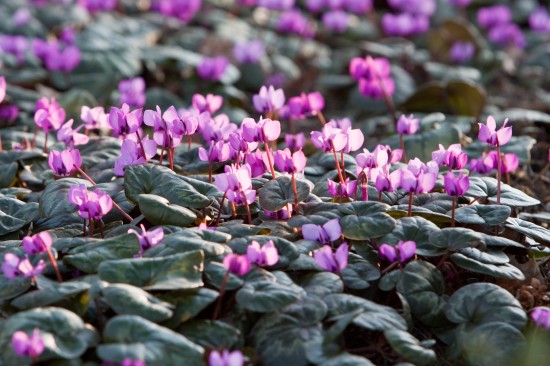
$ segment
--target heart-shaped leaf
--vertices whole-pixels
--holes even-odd
[[[281,176],[268,182],[259,190],[259,201],[262,209],[274,212],[274,211],[278,211],[283,208],[288,204],[293,204],[295,201],[293,190],[292,179],[287,176]],[[302,180],[296,179],[296,190],[298,202],[304,201],[308,196],[311,189],[309,184]]]

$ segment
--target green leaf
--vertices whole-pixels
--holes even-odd
[[[217,291],[202,287],[197,289],[172,291],[157,296],[160,300],[171,303],[175,306],[172,318],[164,324],[168,327],[173,328],[189,320],[197,315],[215,301],[218,297],[218,293]]]
[[[200,249],[186,253],[178,254],[168,257],[113,260],[105,261],[100,264],[98,270],[100,278],[105,281],[113,283],[125,283],[144,288],[147,290],[172,290],[198,288],[204,284],[201,279],[202,275],[204,255]]]
[[[213,349],[232,349],[237,343],[241,336],[240,330],[224,322],[220,321],[207,320],[197,319],[183,324],[182,326],[178,327],[177,332],[185,336],[193,342],[197,343],[201,346]]]
[[[125,234],[120,236],[100,241],[93,241],[89,243],[80,245],[70,250],[68,255],[63,258],[63,263],[70,265],[86,273],[96,273],[100,264],[105,261],[117,259],[130,258],[139,253],[140,247],[138,239],[135,234]]]
[[[501,322],[506,323],[521,331],[527,322],[527,317],[520,303],[506,290],[496,285],[489,283],[475,283],[464,286],[454,293],[449,299],[447,304],[446,315],[450,321],[467,326],[477,326],[488,323],[495,322]]]
[[[41,217],[49,218],[73,213],[77,211],[77,207],[69,202],[68,195],[69,190],[72,186],[79,185],[84,185],[87,187],[91,187],[91,183],[86,180],[74,178],[63,178],[48,184],[45,189],[39,200],[39,212]]]
[[[399,241],[415,241],[417,248],[417,254],[424,256],[438,256],[444,253],[444,249],[436,246],[431,243],[429,238],[431,234],[440,230],[435,224],[421,217],[414,217],[404,217],[397,220],[395,228],[391,233],[383,237],[378,241],[381,243],[387,243],[397,245]]]
[[[107,304],[113,309],[116,314],[123,315],[137,315],[153,322],[161,322],[167,320],[172,317],[173,313],[171,304],[162,301],[143,290],[137,287],[125,284],[111,284],[101,290]]]
[[[381,305],[363,298],[347,294],[332,294],[327,296],[323,300],[328,308],[328,315],[333,320],[337,320],[342,316],[360,309],[363,312],[353,319],[353,324],[362,328],[374,331],[384,331],[394,329],[407,330],[407,325],[405,319],[394,309],[390,307]]]
[[[236,295],[236,300],[239,305],[246,309],[257,312],[271,312],[282,308],[294,302],[300,298],[301,294],[301,288],[294,284],[290,278],[283,272],[277,271],[271,274],[265,271],[261,271],[261,275],[253,277],[251,280],[246,280],[244,285],[239,289]]]
[[[335,293],[341,293],[344,288],[339,276],[333,273],[324,271],[325,272],[310,273],[301,278],[299,284],[306,292],[308,296],[313,297],[323,298],[327,295]]]
[[[26,225],[35,220],[38,219],[38,204],[34,202],[26,203],[15,198],[3,195],[0,194],[0,236],[14,232],[22,228]]]
[[[10,162],[12,163],[4,164],[0,164],[0,171],[2,171],[2,175],[0,177],[0,188],[6,188],[11,186],[15,179],[18,171],[18,166],[17,162]]]
[[[470,257],[470,256],[460,253],[455,253],[450,256],[451,261],[460,267],[472,272],[485,274],[497,278],[501,278],[524,281],[525,277],[521,270],[514,266],[508,263],[502,264],[497,264],[485,263]]]
[[[206,266],[205,273],[205,280],[210,284],[220,290],[222,282],[225,276],[228,271],[222,263],[216,262],[211,262]],[[226,290],[234,290],[242,286],[244,282],[242,278],[230,272],[226,285]]]
[[[348,253],[348,265],[342,270],[341,275],[347,288],[359,290],[370,287],[370,283],[380,278],[380,270],[362,257],[353,253]]]
[[[393,349],[408,360],[416,365],[426,365],[433,364],[437,359],[436,353],[433,350],[423,347],[420,341],[408,332],[396,329],[385,331],[384,334],[385,338]]]
[[[365,240],[383,236],[391,232],[395,227],[396,222],[392,217],[385,213],[378,213],[368,216],[360,216],[348,215],[339,220],[342,228],[343,234],[346,238],[353,240]]]
[[[465,224],[470,224],[485,225],[489,226],[501,224],[503,222],[511,215],[511,209],[509,206],[499,205],[472,205],[458,208],[455,211],[455,219],[459,222]]]
[[[179,366],[184,365],[195,366],[202,366],[204,349],[198,345],[190,341],[182,335],[135,315],[118,315],[108,321],[103,332],[105,343],[98,346],[97,355],[104,361],[114,361],[118,363],[122,362],[125,358],[139,359],[150,365]]]
[[[485,248],[484,238],[483,235],[473,230],[466,228],[444,228],[438,231],[434,231],[429,238],[430,242],[437,247],[446,249],[451,251],[455,251],[459,249],[472,247]]]
[[[468,190],[465,194],[465,196],[478,198],[479,197],[487,197],[491,203],[496,203],[497,197],[497,180],[489,177],[470,177],[470,186]],[[527,207],[540,204],[540,202],[521,191],[506,184],[502,183],[501,186],[501,204],[513,207]]]
[[[293,192],[292,181],[289,176],[280,176],[275,179],[268,182],[259,190],[259,201],[262,208],[269,211],[277,211],[283,208],[288,204],[293,204],[295,199]],[[298,202],[304,201],[308,196],[311,189],[309,184],[302,180],[296,179],[296,189]]]
[[[44,341],[46,348],[45,352],[38,358],[41,361],[60,359],[72,359],[79,358],[90,347],[94,345],[98,341],[96,331],[90,326],[85,324],[80,317],[68,310],[55,307],[42,307],[40,308],[19,312],[11,316],[0,323],[0,359],[10,365],[17,365],[21,364],[21,358],[15,354],[11,342],[12,334],[20,329],[30,335],[35,328],[39,328],[41,336]]]
[[[447,321],[445,314],[446,303],[445,292],[445,281],[440,271],[433,264],[423,261],[418,260],[408,263],[405,267],[403,272],[397,283],[396,290],[403,295],[409,304],[413,315],[423,323],[428,326],[437,328],[446,325]]]
[[[168,168],[157,165],[132,165],[125,168],[125,174],[124,187],[126,196],[130,202],[138,202],[140,194],[154,194],[165,198],[172,204],[190,208],[204,208],[208,206],[213,198],[221,198],[221,193],[214,185],[183,176],[177,175]]]
[[[31,288],[32,284],[32,279],[23,277],[17,277],[10,280],[6,278],[3,274],[0,274],[0,305],[5,301],[16,297],[24,293]]]
[[[550,231],[547,229],[533,223],[517,218],[508,218],[505,223],[505,227],[509,229],[526,235],[540,242],[550,244]]]
[[[318,365],[321,366],[373,366],[376,365],[366,358],[355,355],[350,354],[344,351],[343,353],[328,359]]]
[[[148,221],[156,225],[171,225],[185,227],[195,223],[197,217],[195,213],[187,208],[172,204],[165,198],[160,196],[149,194],[142,194],[138,196],[138,203],[142,213]]]

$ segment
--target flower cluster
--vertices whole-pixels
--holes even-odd
[[[509,7],[505,5],[496,5],[492,6],[480,8],[477,13],[477,20],[480,26],[488,30],[488,38],[495,43],[502,46],[510,46],[512,45],[518,48],[524,48],[526,44],[525,36],[517,24],[512,23],[512,13]]]
[[[393,95],[395,91],[395,84],[393,79],[391,76],[391,67],[389,61],[384,58],[372,58],[370,55],[365,58],[353,58],[350,62],[350,74],[354,79],[359,81],[359,90],[364,96],[375,99],[381,99],[387,96]]]
[[[426,32],[429,28],[430,16],[433,15],[436,9],[436,0],[388,0],[388,4],[399,13],[396,14],[388,13],[383,16],[382,21],[382,26],[386,34],[392,36],[410,36]]]

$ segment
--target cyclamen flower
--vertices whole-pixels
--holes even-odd
[[[344,149],[348,144],[348,136],[342,132],[342,130],[338,128],[335,128],[333,124],[328,123],[323,126],[322,132],[316,131],[311,131],[311,141],[317,148],[321,149],[326,152],[330,151],[333,149],[338,152]]]
[[[66,115],[64,109],[60,107],[58,103],[54,98],[48,99],[43,96],[36,104],[35,109],[34,120],[37,126],[44,130],[47,133],[52,130],[58,130],[61,126],[65,120]]]
[[[461,173],[456,177],[452,172],[448,172],[444,177],[444,183],[446,192],[450,196],[456,197],[463,196],[469,188],[469,177]]]
[[[382,244],[379,248],[379,254],[382,259],[385,259],[392,263],[398,261],[402,263],[406,262],[410,258],[414,257],[416,250],[416,243],[413,241],[399,241],[396,247],[388,244]]]
[[[225,350],[221,353],[214,349],[209,356],[209,362],[208,366],[244,366],[244,358],[242,352],[237,350],[232,352]]]
[[[150,159],[156,155],[157,149],[156,141],[150,140],[147,136],[141,140],[141,145],[131,139],[127,139],[122,142],[120,158],[119,156],[115,161],[114,168],[114,173],[118,176],[124,176],[124,168],[129,165],[145,164]],[[143,150],[141,147],[143,144]]]
[[[200,161],[211,162],[222,162],[226,161],[230,159],[231,149],[230,145],[223,141],[219,141],[211,144],[208,151],[202,147],[199,147],[198,153]]]
[[[315,251],[313,253],[314,258],[317,265],[324,270],[332,272],[340,272],[345,269],[348,263],[348,243],[342,243],[338,248],[334,254],[332,248],[328,245],[324,245],[322,248]]]
[[[346,154],[355,151],[356,151],[362,147],[364,140],[364,135],[360,129],[352,129],[352,124],[351,120],[347,118],[341,119],[334,119],[328,122],[335,127],[339,128],[346,137],[346,144],[343,150]]]
[[[142,254],[148,249],[156,246],[162,241],[164,236],[164,232],[162,226],[154,230],[147,231],[141,223],[141,234],[137,232],[137,231],[133,229],[129,229],[127,233],[129,234],[133,234],[137,235],[140,245],[140,253]]]
[[[342,233],[338,218],[328,221],[324,225],[306,224],[302,226],[302,234],[304,239],[316,241],[322,244],[326,244],[338,240]]]
[[[364,14],[372,9],[373,4],[372,0],[345,0],[344,5],[348,11],[349,11],[356,14]]]
[[[519,160],[517,155],[513,153],[508,153],[506,154],[501,154],[501,172],[504,173],[509,173],[513,172],[518,168],[519,164]],[[494,160],[497,161],[496,152],[497,151],[492,151],[489,153],[495,153]],[[494,169],[498,169],[498,165],[499,164],[495,163]]]
[[[531,29],[535,32],[547,33],[550,32],[550,15],[548,11],[545,7],[540,6],[530,14],[529,19],[529,25]]]
[[[83,7],[91,13],[95,13],[101,11],[109,11],[113,10],[116,6],[117,4],[117,0],[78,0],[78,5],[82,6]]]
[[[251,177],[262,177],[267,170],[267,168],[263,158],[263,155],[261,151],[255,151],[254,153],[250,153],[246,154],[246,163],[250,166],[251,170]]]
[[[351,181],[347,178],[344,183],[337,183],[329,179],[328,180],[328,190],[330,194],[334,197],[349,197],[354,195],[356,191],[357,185],[357,180]]]
[[[510,23],[496,25],[490,29],[488,36],[489,40],[501,46],[505,47],[510,46],[514,46],[520,49],[526,47],[526,40],[524,35],[521,29],[518,25]]]
[[[23,357],[29,357],[35,359],[43,353],[45,349],[45,345],[43,340],[40,334],[39,328],[34,328],[31,337],[23,331],[17,331],[13,333],[11,340],[12,345],[13,349],[18,356]]]
[[[14,14],[12,18],[13,23],[16,28],[22,27],[28,24],[32,19],[32,14],[28,8],[22,7],[21,6]]]
[[[475,51],[475,45],[470,42],[454,42],[450,50],[450,59],[455,62],[459,64],[463,64],[469,61],[473,58]]]
[[[262,247],[258,242],[253,240],[247,248],[247,257],[251,264],[255,264],[259,266],[272,266],[276,264],[279,260],[279,255],[276,247],[272,240],[266,241]]]
[[[31,278],[36,276],[40,274],[44,270],[46,266],[43,260],[40,260],[36,266],[37,267],[33,267],[27,255],[25,259],[21,259],[13,253],[6,253],[4,256],[4,261],[2,264],[2,270],[5,277],[10,280],[16,277],[21,276],[27,278]]]
[[[488,29],[501,24],[506,24],[510,23],[512,19],[512,15],[511,11],[509,7],[505,5],[497,5],[493,6],[480,8],[477,13],[477,20],[481,27]]]
[[[141,108],[145,105],[146,99],[145,89],[146,87],[144,79],[140,77],[130,78],[132,79],[121,80],[118,85],[118,90],[120,94],[119,101],[122,104],[127,104],[131,107]]]
[[[49,232],[45,231],[32,236],[25,236],[22,241],[22,245],[24,249],[27,254],[35,254],[45,252],[52,246],[53,241],[51,236]]]
[[[195,109],[200,113],[207,112],[212,114],[219,110],[223,103],[223,97],[218,95],[208,94],[204,96],[200,94],[194,94],[192,98],[192,104]]]
[[[138,359],[124,358],[120,366],[147,366],[145,362],[145,361]]]
[[[285,146],[292,151],[295,152],[302,149],[305,145],[306,142],[304,133],[300,131],[300,133],[294,135],[290,134],[286,134],[285,137]]]
[[[250,41],[236,44],[233,49],[233,54],[235,58],[239,63],[244,64],[255,64],[259,62],[265,54],[265,46],[261,40],[252,40]]]
[[[184,1],[178,0],[153,0],[151,7],[152,10],[158,11],[166,16],[171,16],[177,18],[183,22],[187,22],[191,20],[196,14],[200,9],[202,5],[202,0],[188,0]]]
[[[530,314],[530,316],[534,323],[538,326],[547,329],[545,330],[550,330],[550,308],[546,307],[540,306],[539,307],[535,307]]]
[[[257,123],[251,118],[245,118],[243,121],[241,126],[242,130],[242,136],[245,141],[250,142],[255,142],[266,143],[271,141],[275,141],[279,138],[281,131],[280,122],[276,120],[266,119],[261,118]]]
[[[35,39],[32,43],[32,49],[35,56],[41,60],[46,68],[51,71],[69,72],[76,68],[80,62],[81,58],[81,54],[79,48],[73,45],[69,45],[58,41],[45,41],[41,39]]]
[[[194,133],[198,127],[198,118],[194,116],[183,118],[181,118],[175,108],[171,105],[163,114],[158,106],[157,106],[156,111],[146,110],[144,114],[144,122],[145,124],[154,128],[154,132],[153,139],[158,145],[164,148],[175,148],[181,143],[183,135],[189,135]]]
[[[291,174],[297,173],[303,171],[306,165],[306,158],[304,154],[301,150],[293,153],[292,154],[288,148],[287,149],[276,151],[274,161],[276,167],[279,171],[284,172]]]
[[[401,115],[397,123],[397,127],[396,128],[398,133],[402,135],[410,135],[414,134],[418,131],[419,127],[420,120],[415,118],[412,114],[407,117],[405,115]]]
[[[437,174],[421,172],[417,175],[413,174],[411,170],[406,169],[402,169],[401,172],[400,187],[404,189],[407,192],[419,194],[424,193],[430,192],[434,188],[437,178]]]
[[[0,76],[0,102],[1,104],[4,100],[6,95],[6,81],[4,76]]]
[[[444,149],[443,145],[439,144],[439,150],[433,151],[432,154],[432,160],[436,162],[438,166],[444,165],[448,167],[452,170],[457,170],[461,169],[465,167],[468,161],[468,156],[463,152],[460,144],[454,144],[450,145],[448,149]]]
[[[393,192],[399,187],[401,180],[401,170],[396,170],[390,173],[389,169],[383,168],[375,168],[376,173],[371,175],[375,182],[375,186],[378,192]]]
[[[25,60],[25,55],[27,51],[28,47],[28,41],[26,37],[22,36],[0,35],[0,49],[4,52],[13,55],[16,59],[19,64],[22,64]]]
[[[13,124],[19,115],[19,109],[16,105],[10,104],[1,104],[0,107],[0,122],[5,122],[4,126],[5,125],[9,125],[8,126]]]
[[[295,0],[258,0],[256,5],[263,7],[273,10],[285,10],[292,9],[294,6]]]
[[[512,127],[506,127],[508,120],[506,118],[501,128],[496,132],[496,123],[493,117],[489,116],[487,120],[486,124],[478,123],[480,129],[479,130],[478,139],[483,142],[486,142],[493,146],[502,146],[509,142],[512,136]]]
[[[215,185],[221,192],[225,192],[227,198],[233,202],[240,204],[244,204],[244,198],[247,204],[254,202],[256,195],[256,191],[252,188],[251,173],[251,168],[247,163],[237,169],[234,165],[226,165],[224,173],[215,176]]]
[[[437,5],[435,0],[388,0],[388,3],[394,8],[401,11],[413,14],[417,14],[429,16],[433,15],[436,10]]]
[[[74,121],[72,119],[63,124],[62,126],[57,132],[57,140],[64,142],[67,147],[73,149],[74,146],[87,144],[90,138],[84,134],[78,133],[78,130],[82,129],[85,125],[82,125],[73,130],[72,126]]]
[[[277,23],[276,29],[280,32],[287,33],[292,33],[300,36],[306,38],[312,38],[314,35],[314,31],[309,23],[307,18],[298,10],[288,10],[281,14],[279,19]]]
[[[379,99],[383,98],[384,94],[392,95],[395,91],[395,84],[391,76],[391,67],[389,61],[384,58],[372,58],[370,55],[365,58],[354,57],[350,62],[350,73],[353,78],[359,81],[359,91],[365,96],[375,99]]]
[[[221,56],[210,58],[207,57],[203,58],[202,62],[197,66],[197,72],[200,77],[205,80],[215,82],[220,81],[228,66],[229,66],[229,62],[226,57]]]
[[[406,13],[397,14],[385,13],[382,19],[382,27],[386,35],[391,36],[397,36],[404,37],[424,33],[429,29],[429,19],[426,15],[414,14],[406,12]]]
[[[246,255],[229,254],[224,257],[223,264],[227,270],[231,273],[242,276],[249,272],[251,268],[251,264]]]
[[[86,185],[74,185],[69,189],[68,198],[70,203],[77,206],[79,215],[84,219],[99,220],[109,212],[112,208],[113,202],[110,196],[106,193],[98,189],[94,191],[88,191]]]
[[[130,106],[125,103],[120,109],[116,107],[111,107],[109,115],[109,123],[112,127],[114,136],[117,137],[127,135],[136,132],[140,127],[143,121],[142,109],[137,109],[130,112]]]
[[[272,86],[266,87],[267,86],[262,86],[258,94],[253,96],[253,103],[256,110],[261,113],[268,113],[276,111],[280,109],[284,106],[285,101],[285,97],[283,89],[276,89]]]
[[[471,159],[470,164],[470,170],[477,173],[481,174],[485,174],[489,173],[494,169],[497,163],[496,160],[496,154],[491,154],[483,153],[480,159]]]
[[[235,124],[230,122],[228,117],[223,114],[218,115],[212,119],[208,118],[207,119],[199,118],[199,127],[203,137],[206,142],[228,141],[230,135],[238,129],[238,126]],[[205,122],[202,126],[200,122]]]
[[[53,170],[56,175],[61,176],[66,176],[70,175],[76,171],[81,167],[82,161],[79,150],[77,149],[68,149],[60,152],[53,150],[49,152],[48,161],[49,166]]]
[[[322,20],[324,26],[328,29],[332,31],[342,33],[347,29],[349,21],[349,15],[343,11],[338,10],[334,11],[327,12],[323,15]]]
[[[108,117],[109,115],[105,113],[103,107],[97,107],[91,108],[86,106],[82,106],[81,111],[80,117],[85,123],[85,129],[89,130],[96,129],[107,128],[111,128],[108,122]]]
[[[296,96],[289,99],[288,104],[289,113],[292,118],[305,118],[308,116],[315,115],[323,109],[325,105],[324,97],[318,92],[313,92],[308,94],[304,93],[303,92],[300,96]]]

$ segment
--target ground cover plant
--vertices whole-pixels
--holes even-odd
[[[3,19],[0,30],[0,365],[267,365],[548,365],[550,320],[549,268],[550,146],[550,16],[548,6],[536,1],[446,0],[399,1],[343,0],[13,0],[0,2]]]

